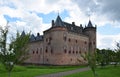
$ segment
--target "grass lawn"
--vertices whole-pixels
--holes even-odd
[[[98,77],[120,77],[120,66],[114,67],[115,66],[110,66],[108,67],[102,68],[98,68],[97,71]],[[66,76],[63,77],[94,77],[91,70],[83,72],[73,74]]]
[[[84,67],[86,66],[29,66],[25,67],[21,66],[15,66],[15,67],[12,72],[11,75],[11,77],[33,77],[45,74],[53,73],[65,71],[71,70]],[[0,65],[0,77],[8,77],[8,75],[6,71],[3,67],[4,66]]]

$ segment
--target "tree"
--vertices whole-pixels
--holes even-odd
[[[16,37],[17,38],[13,38],[12,36],[11,42],[9,45],[7,42],[8,37],[7,39],[7,37],[9,29],[8,31],[8,27],[2,28],[1,26],[0,31],[0,52],[1,50],[0,54],[0,58],[1,62],[4,66],[5,68],[8,72],[8,77],[10,77],[11,72],[15,64],[18,64],[24,62],[24,60],[26,60],[28,58],[27,53],[28,55],[28,51],[27,48],[26,48],[29,41],[29,39],[30,33],[23,36],[20,35],[19,32],[17,32]]]
[[[97,77],[96,68],[96,51],[92,52],[88,51],[88,53],[84,54],[80,54],[82,55],[80,56],[88,61],[88,64],[93,73],[94,77]],[[79,58],[78,61],[80,62]]]
[[[97,77],[96,68],[96,51],[90,53],[89,51],[87,57],[89,67],[90,67],[93,73],[94,77]]]
[[[116,44],[116,48],[113,56],[113,61],[115,62],[114,65],[114,66],[118,66],[116,65],[119,64],[120,60],[120,43],[117,42]]]
[[[97,58],[97,63],[101,65],[101,67],[103,67],[107,65],[112,62],[112,57],[114,52],[112,50],[108,49],[100,49],[102,50],[97,49],[97,56],[96,60]]]

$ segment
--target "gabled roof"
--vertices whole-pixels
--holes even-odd
[[[56,19],[54,27],[55,26],[64,26],[64,24],[61,19],[59,15],[58,15]]]
[[[90,20],[89,20],[87,28],[88,27],[93,27],[93,26]]]
[[[33,33],[30,37],[30,42],[40,41],[43,40],[43,35],[39,35],[39,34],[35,37]]]

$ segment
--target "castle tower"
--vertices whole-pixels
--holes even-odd
[[[63,47],[64,43],[63,36],[66,31],[66,29],[63,22],[60,17],[59,15],[58,15],[54,23],[54,20],[52,20],[52,27],[49,29],[45,31],[44,32],[44,52],[45,50],[44,55],[44,62],[45,64],[60,65],[61,65],[63,61],[62,57],[63,59],[63,50],[64,52]]]
[[[96,49],[96,27],[93,26],[90,20],[89,20],[88,24],[84,29],[83,31],[85,35],[87,35],[89,38],[89,50],[90,52],[94,52]]]

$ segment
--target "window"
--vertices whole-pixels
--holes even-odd
[[[87,44],[86,40],[84,43]]]
[[[40,54],[42,54],[42,48],[40,48]]]
[[[36,53],[37,55],[38,53],[38,47]]]
[[[78,52],[79,51],[76,51],[76,55]]]
[[[86,61],[86,58],[83,59]]]
[[[70,49],[69,51],[69,55],[71,53]]]
[[[64,38],[64,41],[66,41],[67,37],[66,39],[66,35]]]
[[[75,40],[76,42],[77,44],[77,40]]]
[[[95,45],[95,42],[92,43]]]
[[[36,54],[38,54],[38,50],[37,49]]]
[[[67,39],[66,34],[66,32],[63,36],[64,41],[68,40]]]
[[[52,37],[49,37],[50,42],[52,39]]]
[[[73,30],[73,27],[71,27],[71,30]]]
[[[46,37],[46,42],[48,42],[48,39]]]
[[[35,53],[33,50],[33,55]]]
[[[47,62],[50,60],[46,59]]]
[[[88,43],[91,45],[91,42]]]
[[[72,57],[70,60],[72,61]]]
[[[74,55],[74,50],[73,53]]]
[[[78,52],[81,54],[81,51]]]
[[[70,42],[71,40],[69,37],[68,41]]]
[[[64,53],[67,53],[67,51],[68,50],[64,49]]]
[[[48,51],[46,48],[45,52],[47,53]]]
[[[51,55],[53,53],[53,49],[51,49]]]

